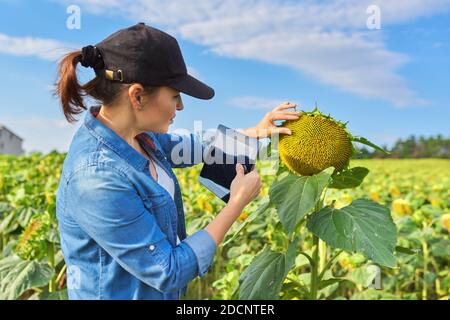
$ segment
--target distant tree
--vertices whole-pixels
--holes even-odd
[[[371,152],[365,147],[361,147],[363,148],[357,149],[357,152],[354,156],[355,159],[366,159],[371,157]]]
[[[365,147],[359,148],[357,154],[353,157],[357,159],[380,158],[443,158],[450,159],[450,138],[446,138],[439,134],[440,135],[427,137],[423,136],[415,137],[417,136],[411,135],[405,139],[398,139],[394,144],[392,148],[388,150],[387,146],[383,146],[384,149],[390,152],[389,156],[377,150],[369,150]]]

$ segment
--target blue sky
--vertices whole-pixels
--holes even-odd
[[[379,144],[391,144],[395,139],[413,134],[420,135],[450,134],[450,0],[370,1],[353,0],[311,1],[256,0],[192,1],[117,0],[111,1],[88,0],[76,1],[55,0],[46,1],[0,0],[0,66],[2,73],[0,92],[0,122],[25,139],[24,149],[47,152],[55,148],[61,151],[67,150],[73,134],[80,124],[70,125],[64,120],[57,100],[51,96],[51,88],[56,76],[56,61],[63,52],[99,42],[113,32],[141,21],[170,33],[177,38],[190,71],[215,89],[216,95],[213,100],[203,101],[183,96],[185,108],[170,129],[194,129],[194,121],[201,120],[204,128],[215,128],[219,123],[237,128],[254,126],[271,108],[284,101],[297,102],[304,110],[311,110],[316,100],[320,109],[340,120],[347,121],[352,134],[364,136]],[[66,28],[67,6],[77,4],[81,11],[81,30]],[[375,3],[380,10],[381,29],[369,30],[365,24],[369,15],[365,9]],[[79,67],[81,79],[89,79],[93,72]]]

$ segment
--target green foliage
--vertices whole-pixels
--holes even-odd
[[[272,185],[269,193],[271,202],[275,204],[281,222],[288,233],[291,234],[296,226],[314,207],[318,201],[324,189],[327,185],[331,176],[331,169],[312,176],[297,176],[291,173],[283,173],[276,182]]]
[[[40,287],[48,284],[53,276],[54,272],[47,264],[34,260],[30,261],[21,259],[15,256],[10,256],[0,261],[0,299],[18,299],[25,291],[36,287]]]
[[[36,153],[27,156],[20,157],[0,155],[0,299],[31,299],[33,295],[43,297],[65,297],[65,295],[58,295],[56,290],[64,288],[57,288],[56,277],[60,275],[59,281],[63,279],[62,271],[64,266],[57,233],[57,222],[55,216],[55,196],[65,154],[52,153],[47,155]]]
[[[313,207],[294,225],[296,218],[289,223],[282,223],[279,212],[287,200],[295,202],[296,198],[279,191],[274,202],[271,187],[284,172],[282,165],[276,175],[266,173],[275,165],[271,162],[260,162],[256,164],[264,182],[261,196],[248,205],[230,231],[224,243],[218,247],[213,266],[204,277],[196,279],[189,285],[187,299],[224,299],[253,298],[260,295],[254,287],[263,287],[273,279],[277,284],[260,298],[301,299],[448,299],[450,284],[449,226],[444,218],[450,213],[450,163],[444,160],[361,160],[351,162],[351,168],[341,173],[344,181],[336,174]],[[64,263],[59,242],[55,211],[55,195],[65,154],[52,153],[48,155],[34,154],[24,157],[0,156],[0,291],[4,299],[67,299]],[[398,230],[395,248],[396,268],[381,267],[382,289],[366,288],[374,277],[373,260],[360,253],[339,249],[316,236],[305,226],[323,206],[341,210],[362,198],[369,198],[388,209]],[[223,207],[223,203],[197,182],[200,165],[189,169],[175,170],[182,188],[188,234],[206,226]],[[281,271],[274,278],[264,273],[262,268],[255,268],[254,262],[265,250],[268,256],[279,257],[271,268]],[[356,189],[347,179],[347,172],[354,174],[357,167],[367,167],[370,171]],[[23,241],[33,222],[42,219],[45,223],[33,240]],[[331,188],[338,180],[345,189]],[[290,236],[283,224],[294,226]],[[281,273],[282,256],[286,268]],[[19,242],[26,244],[21,252]],[[397,209],[399,199],[402,211]],[[301,239],[293,245],[296,236]],[[291,219],[285,211],[287,220]],[[242,291],[243,284],[247,289]]]
[[[360,148],[358,153],[354,157],[360,159],[383,158],[441,158],[450,159],[450,138],[446,138],[441,135],[426,137],[420,136],[419,138],[413,135],[405,139],[398,139],[389,151],[391,151],[389,155],[379,150],[370,151],[366,148]],[[382,148],[387,150],[387,146]]]
[[[45,255],[47,250],[47,241],[48,235],[50,231],[51,219],[50,215],[48,213],[44,213],[44,214],[33,217],[26,226],[19,238],[14,248],[14,250],[17,254],[21,258],[29,260],[38,259]]]
[[[254,259],[251,264],[243,273],[240,278],[240,293],[239,298],[244,300],[253,299],[259,299],[263,300],[272,299],[278,299],[278,297],[283,281],[294,262],[295,246],[297,242],[295,241],[290,246],[286,254],[271,251],[269,247],[267,247],[258,255]]]
[[[352,141],[367,145],[374,149],[378,152],[385,153],[383,154],[388,154],[390,153],[386,151],[386,149],[379,146],[375,144],[367,139],[363,137],[353,137]]]
[[[395,268],[396,262],[393,254],[396,243],[396,227],[392,220],[389,209],[369,200],[362,199],[358,199],[348,206],[338,209],[327,206],[319,211],[312,214],[308,220],[307,228],[334,248],[340,248],[352,252],[361,252],[368,258],[381,265]]]
[[[360,167],[353,167],[355,168],[348,169],[338,173],[332,177],[332,181],[329,185],[329,188],[340,189],[355,188],[361,185],[362,182],[369,172],[368,168]]]

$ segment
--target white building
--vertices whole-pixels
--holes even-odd
[[[22,148],[23,139],[18,136],[10,130],[4,126],[0,124],[0,154],[6,154],[21,155],[25,152]]]

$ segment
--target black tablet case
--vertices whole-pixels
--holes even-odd
[[[200,182],[207,188],[226,203],[229,201],[229,192],[231,183],[236,175],[236,164],[240,163],[244,165],[246,174],[251,171],[255,165],[259,148],[259,143],[258,139],[247,136],[237,131],[219,124],[213,141],[209,146],[204,159],[204,164],[200,174]]]

